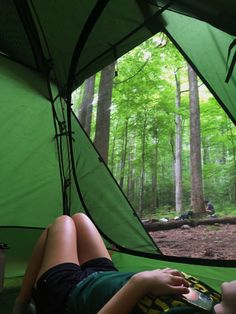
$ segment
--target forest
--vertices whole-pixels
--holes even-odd
[[[236,214],[236,129],[230,119],[197,75],[192,67],[187,63],[174,46],[164,35],[156,35],[116,61],[85,81],[81,87],[73,93],[73,109],[75,114],[134,208],[142,218],[154,215],[170,213],[176,215],[191,209],[195,212],[201,212],[204,208],[204,200],[210,200],[218,213]]]

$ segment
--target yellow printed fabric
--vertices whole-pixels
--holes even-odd
[[[196,306],[191,305],[186,301],[178,296],[169,296],[157,297],[149,295],[141,299],[141,300],[138,304],[139,309],[144,313],[149,314],[158,314],[169,313],[167,314],[175,313],[184,314],[184,313],[188,314],[192,313],[196,314],[201,313],[207,313],[206,311],[201,309]],[[198,291],[203,293],[208,296],[212,298],[213,302],[216,303],[220,301],[221,297],[219,293],[214,290],[210,287],[198,280],[197,278],[187,274],[183,273],[186,279],[189,283],[191,288],[193,288]],[[207,312],[210,313],[214,313],[213,309]]]
[[[181,307],[186,307],[186,303],[179,301],[181,300],[175,300],[172,296],[166,297],[161,297],[147,296],[143,298],[142,298],[140,302],[139,301],[138,306],[142,312],[142,313],[153,314],[169,313],[170,310],[174,308]]]

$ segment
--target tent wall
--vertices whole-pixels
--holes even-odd
[[[142,252],[157,253],[159,250],[144,229],[137,216],[111,174],[91,143],[89,139],[78,123],[74,115],[72,121],[74,154],[78,184],[87,212],[94,221],[101,232],[107,236],[114,243],[130,249]],[[72,190],[72,204],[71,202],[72,214],[80,209],[80,199],[76,188],[75,181],[73,181]],[[112,247],[111,242],[108,247]]]
[[[75,48],[78,43],[83,47],[82,52],[79,56],[79,61],[76,66],[73,88],[75,88],[82,83],[85,79],[112,62],[157,32],[162,28],[155,15],[159,11],[158,7],[150,5],[144,1],[131,0],[127,2],[126,0],[114,1],[102,1],[98,2],[93,0],[82,1],[70,0],[69,2],[61,1],[41,1],[33,0],[22,9],[22,5],[18,6],[19,13],[23,16],[29,11],[33,21],[25,21],[25,27],[29,27],[32,22],[36,30],[44,58],[48,61],[46,66],[52,66],[51,76],[57,83],[61,92],[65,93],[72,58]],[[106,2],[107,2],[98,19],[89,20],[91,15],[97,16],[93,14],[94,8],[98,9]],[[31,35],[31,41],[35,41],[35,37]],[[93,31],[87,31],[91,27]]]
[[[47,83],[38,73],[4,57],[0,57],[0,75],[1,105],[0,123],[1,127],[0,137],[1,175],[0,204],[0,242],[7,243],[10,248],[7,252],[6,277],[14,277],[22,275],[33,246],[41,231],[56,217],[62,213],[63,209],[61,190],[61,181],[60,177],[54,125],[52,115],[52,107],[49,99]]]
[[[0,135],[1,141],[0,149],[1,163],[0,216],[0,226],[17,226],[44,227],[55,217],[62,212],[61,182],[59,172],[58,160],[55,139],[55,131],[52,116],[52,108],[50,103],[45,96],[47,93],[47,84],[36,73],[22,66],[3,57],[0,57],[0,65],[1,113],[0,117],[1,131]]]
[[[236,122],[236,105],[235,98],[236,86],[235,73],[231,78],[227,84],[225,81],[230,64],[232,60],[233,52],[228,61],[228,54],[229,48],[234,39],[234,37],[219,30],[201,21],[169,11],[165,11],[163,15],[166,22],[166,27],[167,33],[175,43],[184,55],[193,66],[199,75],[234,122]]]
[[[230,281],[235,278],[236,267],[222,267],[210,266],[206,264],[204,265],[199,265],[196,263],[181,263],[181,259],[179,262],[169,262],[165,260],[152,259],[139,257],[131,255],[118,253],[113,253],[112,257],[115,264],[121,271],[136,271],[149,270],[169,267],[183,271],[196,277],[217,290],[220,291],[220,287],[223,281]]]
[[[150,3],[162,6],[169,4],[168,9],[178,13],[198,19],[206,22],[226,32],[235,36],[236,34],[236,21],[235,17],[236,11],[236,4],[234,0],[226,0],[228,1],[220,0],[176,0],[172,1],[164,0],[146,0]]]

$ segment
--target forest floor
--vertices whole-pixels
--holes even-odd
[[[175,229],[154,231],[150,232],[151,235],[164,255],[176,256],[197,257],[199,258],[236,260],[236,224],[220,224],[218,223],[213,225],[199,225],[195,227],[192,227],[185,225]]]

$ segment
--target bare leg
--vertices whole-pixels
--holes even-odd
[[[61,263],[68,262],[79,264],[77,253],[77,240],[76,229],[73,221],[70,217],[66,216],[61,216],[56,218],[53,224],[49,226],[49,228],[45,229],[38,241],[34,249],[24,277],[23,283],[17,300],[22,303],[26,303],[30,301],[32,289],[35,283],[40,276],[49,269],[54,266]]]
[[[79,264],[77,252],[77,238],[76,229],[73,220],[68,216],[63,215],[57,218],[48,230],[48,235],[41,267],[38,274],[36,280],[45,272],[52,267],[62,263],[72,263]]]
[[[35,283],[40,276],[52,267],[62,263],[69,262],[79,264],[95,258],[102,257],[111,258],[105,246],[101,237],[96,228],[89,218],[85,215],[80,213],[73,216],[73,219],[67,216],[58,217],[50,227],[43,232],[36,245],[29,264],[27,268],[20,293],[16,301],[13,311],[14,314],[23,313],[26,305],[30,300],[32,289]]]
[[[90,219],[86,215],[82,213],[74,214],[72,218],[73,219],[76,227],[77,233],[77,237],[78,257],[81,265],[82,264],[92,259],[101,257],[105,257],[111,259],[109,254],[100,235],[98,231]]]

